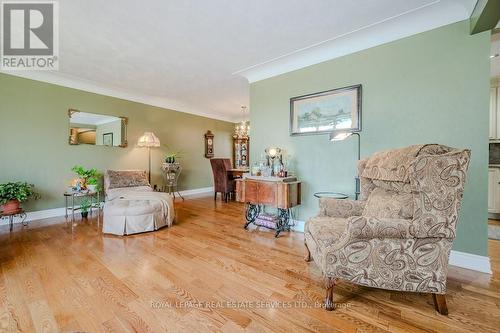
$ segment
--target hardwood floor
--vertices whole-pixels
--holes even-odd
[[[334,300],[339,307],[331,313],[315,306],[323,301],[325,292],[319,270],[313,262],[304,262],[303,237],[301,233],[285,233],[276,240],[273,232],[244,230],[242,218],[243,206],[233,202],[215,204],[211,196],[176,203],[177,222],[173,227],[156,232],[126,237],[106,236],[97,231],[96,221],[78,222],[74,229],[61,218],[34,222],[27,229],[17,225],[11,234],[5,225],[0,231],[0,331],[15,332],[53,332],[57,331],[116,332],[332,332],[498,332],[500,328],[500,241],[489,241],[493,270],[493,276],[451,267],[448,284],[448,317],[435,313],[431,295],[395,292],[367,288],[341,282],[335,288]]]

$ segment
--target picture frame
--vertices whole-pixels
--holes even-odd
[[[113,133],[111,132],[109,133],[104,133],[103,136],[103,145],[106,146],[113,146]]]
[[[357,132],[361,131],[362,88],[361,84],[346,87],[333,89],[321,92],[294,97],[290,99],[290,135],[293,136],[323,134],[331,133],[336,131]]]

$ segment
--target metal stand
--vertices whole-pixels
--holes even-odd
[[[97,207],[97,225],[99,229],[100,223],[101,208],[100,195],[100,191],[94,192],[78,192],[64,193],[65,201],[65,214],[66,220],[69,216],[68,212],[71,211],[71,215],[72,229],[75,221],[75,211],[80,210],[80,207],[75,207],[75,197],[81,198],[86,197],[90,197],[90,208],[89,212],[91,218],[93,215],[93,209]],[[69,205],[69,198],[71,198],[71,205]]]
[[[23,226],[28,226],[28,222],[26,222],[27,215],[25,211],[24,213],[24,209],[19,211],[15,213],[5,214],[0,214],[0,219],[8,219],[9,223],[9,229],[11,233],[13,230],[14,219],[16,216],[20,218]]]
[[[182,168],[179,163],[162,163],[162,173],[164,181],[164,191],[172,195],[175,201],[176,196],[175,194],[176,192],[183,201],[184,199],[180,193],[177,188],[178,179],[182,171]]]
[[[290,231],[290,223],[291,209],[278,208],[278,215],[277,213],[278,220],[276,228],[271,228],[263,226],[270,229],[276,230],[275,237],[277,238],[282,231]],[[246,220],[244,227],[246,230],[250,224],[255,222],[255,221],[263,209],[260,205],[251,204],[247,204],[245,216]],[[257,226],[262,226],[261,224]]]

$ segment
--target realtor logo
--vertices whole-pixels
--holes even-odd
[[[32,2],[6,1],[1,3],[1,16],[2,20],[1,29],[1,39],[2,43],[1,54],[1,64],[0,69],[5,70],[58,70],[58,6],[57,2]]]

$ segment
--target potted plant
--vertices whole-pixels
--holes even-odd
[[[97,178],[99,175],[96,169],[95,168],[89,169],[85,169],[84,167],[76,165],[71,170],[76,173],[79,177],[80,183],[82,189],[86,189],[87,187],[87,183],[90,178]]]
[[[81,214],[81,215],[83,219],[87,219],[88,217],[89,210],[91,209],[91,201],[89,198],[85,197],[81,200],[80,206]]]
[[[178,158],[180,154],[180,152],[173,152],[171,153],[167,153],[165,157],[165,162],[168,163],[174,163],[176,162],[176,158]]]
[[[15,213],[21,211],[21,203],[26,201],[31,198],[37,199],[41,196],[33,190],[34,186],[33,184],[29,184],[26,182],[10,182],[8,183],[0,184],[0,210],[5,214],[10,214]]]
[[[99,190],[100,186],[100,178],[102,175],[98,173],[95,174],[95,175],[87,179],[86,183],[87,189],[93,192],[95,192]]]

